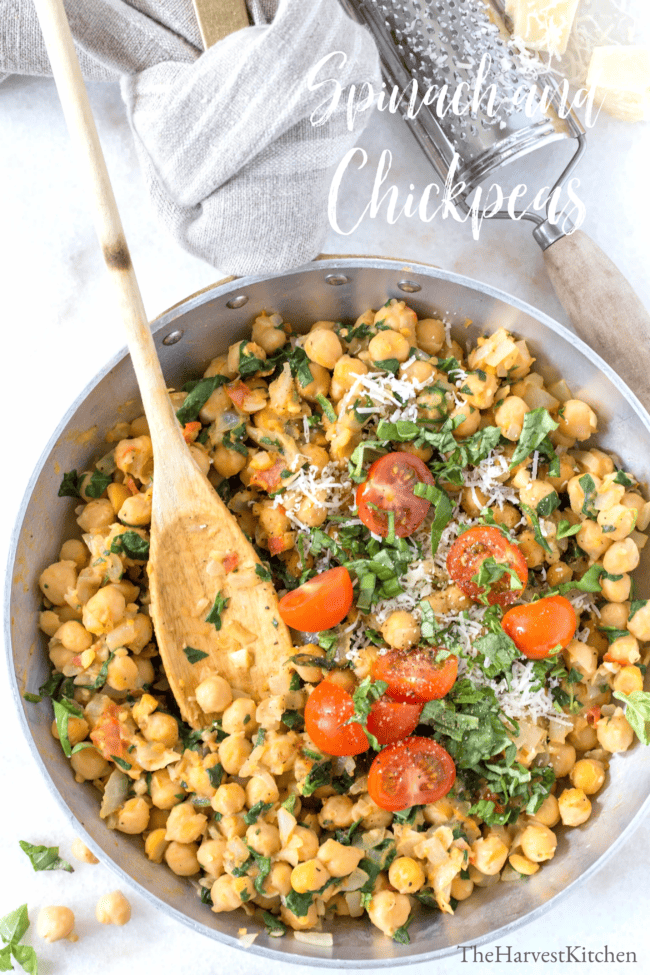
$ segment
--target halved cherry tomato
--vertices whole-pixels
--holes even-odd
[[[553,649],[559,646],[564,649],[573,638],[577,627],[577,618],[572,604],[564,596],[549,596],[529,604],[513,607],[504,614],[502,621],[502,627],[523,655],[531,659],[542,659],[548,657]]]
[[[377,657],[372,666],[372,675],[375,680],[382,680],[388,684],[387,692],[395,701],[407,703],[422,703],[444,697],[452,687],[456,679],[458,670],[458,658],[452,654],[438,661],[439,648],[417,648],[409,651],[393,650]]]
[[[279,602],[280,616],[287,625],[295,629],[311,632],[326,630],[335,626],[345,618],[352,604],[353,598],[353,586],[348,570],[343,567],[338,567],[317,575],[299,587],[283,596]]]
[[[368,792],[375,803],[386,810],[397,811],[415,805],[432,803],[446,795],[453,785],[456,777],[456,769],[453,759],[445,749],[433,740],[422,737],[409,737],[383,749],[374,759],[368,775]]]
[[[452,545],[447,556],[447,570],[450,576],[469,597],[478,602],[485,591],[472,578],[479,573],[482,563],[491,556],[498,562],[506,564],[514,570],[521,583],[521,587],[510,589],[511,577],[507,572],[493,586],[487,596],[488,604],[505,606],[515,601],[525,589],[528,577],[528,568],[523,554],[517,545],[508,541],[497,527],[487,526],[474,526],[458,537]]]
[[[125,726],[119,720],[120,709],[115,702],[108,701],[104,706],[94,727],[90,734],[91,740],[102,756],[107,760],[113,758],[124,759],[127,755],[128,739],[121,737]]]
[[[369,469],[367,479],[357,488],[356,499],[361,521],[374,533],[386,537],[389,533],[389,523],[388,512],[394,512],[395,534],[399,537],[405,537],[413,533],[424,520],[430,507],[430,502],[415,495],[413,489],[417,483],[434,484],[434,478],[424,463],[413,454],[398,451],[389,453],[375,461]]]
[[[418,725],[422,708],[422,704],[403,703],[395,700],[385,694],[373,703],[366,724],[368,732],[375,736],[380,745],[386,745],[404,739],[413,732]]]
[[[269,492],[274,491],[280,486],[282,479],[281,475],[286,468],[286,464],[282,458],[278,458],[272,465],[263,470],[253,470],[248,486],[257,487]]]
[[[309,697],[304,712],[305,730],[316,746],[327,754],[337,756],[346,756],[359,754],[367,750],[369,746],[367,737],[360,722],[345,723],[355,715],[354,703],[351,695],[338,685],[326,679],[319,683]]]

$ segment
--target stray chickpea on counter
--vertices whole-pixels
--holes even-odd
[[[649,744],[650,696],[642,687],[650,652],[650,602],[636,598],[631,575],[647,542],[650,509],[633,474],[588,441],[597,431],[597,414],[561,381],[546,385],[525,342],[501,327],[464,351],[441,319],[421,318],[402,301],[393,300],[349,324],[320,320],[301,336],[278,313],[257,316],[250,336],[211,361],[203,376],[170,394],[190,452],[261,555],[261,578],[272,579],[280,595],[279,612],[294,636],[295,653],[257,702],[206,668],[202,653],[184,648],[198,675],[197,704],[216,719],[197,732],[182,723],[162,668],[149,615],[147,568],[154,460],[145,417],[118,423],[106,438],[111,447],[90,471],[66,473],[59,494],[76,498],[81,537],[67,540],[38,580],[45,601],[39,624],[48,638],[52,675],[39,691],[54,703],[53,727],[78,782],[92,782],[98,793],[98,813],[109,829],[142,836],[145,856],[189,880],[215,913],[240,909],[276,938],[292,928],[300,940],[332,943],[323,927],[338,916],[367,917],[385,935],[405,944],[416,906],[451,914],[478,887],[521,881],[555,856],[558,827],[578,827],[588,820],[614,753],[630,748],[636,736]],[[124,923],[129,914],[116,891],[101,900],[96,914],[103,923]],[[204,610],[217,628],[228,624],[228,600],[212,592]],[[239,571],[223,552],[221,574]]]

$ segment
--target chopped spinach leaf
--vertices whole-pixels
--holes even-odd
[[[190,646],[183,647],[183,652],[191,665],[195,664],[199,661],[208,657],[208,653],[192,647]]]
[[[212,623],[217,631],[221,630],[223,621],[221,615],[229,605],[229,598],[224,598],[220,592],[215,597],[213,607],[206,618],[206,622]]]
[[[114,538],[111,544],[110,551],[112,553],[125,556],[133,560],[146,561],[149,556],[150,542],[135,531],[127,531]]]

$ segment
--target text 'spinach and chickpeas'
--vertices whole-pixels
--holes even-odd
[[[203,901],[216,912],[239,909],[262,918],[272,937],[293,928],[301,939],[327,942],[331,935],[312,933],[334,916],[367,916],[378,929],[403,944],[417,903],[451,914],[475,889],[532,875],[556,853],[556,826],[578,827],[589,819],[612,753],[629,749],[636,733],[647,744],[650,695],[642,690],[650,637],[650,603],[635,598],[632,578],[650,516],[636,480],[601,449],[579,447],[597,431],[597,414],[561,381],[547,388],[524,342],[501,327],[465,354],[441,320],[418,318],[404,303],[393,300],[348,325],[320,320],[302,337],[276,314],[256,318],[251,337],[211,361],[202,378],[171,394],[190,451],[257,548],[281,596],[279,613],[294,632],[295,656],[271,682],[266,699],[254,703],[205,669],[195,694],[201,709],[221,716],[201,732],[181,722],[158,656],[148,611],[147,562],[152,482],[152,451],[145,417],[116,425],[106,439],[114,445],[91,472],[66,474],[61,493],[80,497],[77,517],[82,537],[67,540],[39,579],[45,602],[39,625],[48,636],[53,675],[40,692],[53,698],[54,728],[79,782],[91,780],[101,796],[99,814],[109,828],[142,836],[146,857],[194,880]],[[239,570],[236,561],[223,552],[206,573],[207,619],[228,632],[228,600],[221,591]],[[205,654],[185,647],[188,658],[200,671]]]

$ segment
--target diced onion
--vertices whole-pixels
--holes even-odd
[[[333,946],[333,938],[332,934],[328,932],[306,931],[294,931],[294,938],[299,942],[317,947],[329,948]]]

